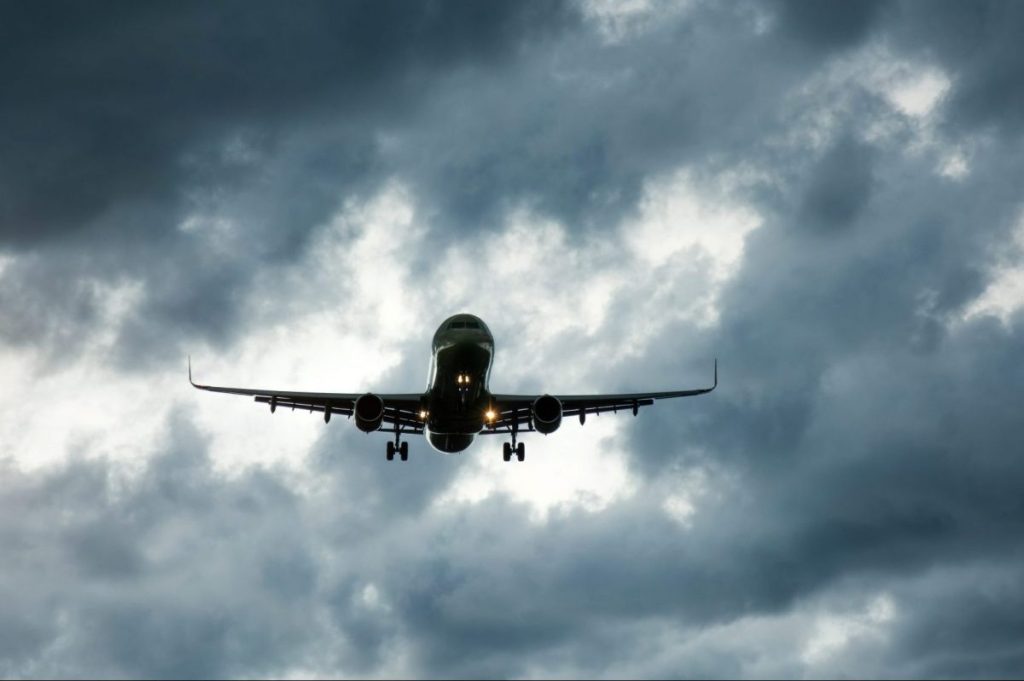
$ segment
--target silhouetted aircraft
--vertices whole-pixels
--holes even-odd
[[[514,454],[521,462],[525,457],[525,446],[516,439],[521,431],[549,434],[558,429],[564,416],[577,416],[583,425],[587,415],[630,409],[635,417],[640,407],[651,405],[655,400],[705,394],[717,388],[717,360],[715,361],[714,384],[708,388],[661,392],[583,395],[521,395],[490,393],[488,384],[494,353],[494,338],[482,320],[470,314],[458,314],[444,321],[433,336],[431,368],[426,392],[403,394],[301,392],[199,385],[193,382],[189,360],[189,381],[195,388],[221,393],[254,396],[256,402],[268,404],[272,414],[278,407],[323,412],[325,423],[336,413],[355,418],[356,427],[367,433],[377,431],[393,433],[394,440],[387,443],[386,458],[392,461],[397,453],[403,461],[408,459],[408,443],[400,441],[403,434],[425,434],[432,447],[443,453],[461,452],[470,446],[476,435],[502,434],[510,436],[510,442],[503,443],[503,458],[508,462]]]

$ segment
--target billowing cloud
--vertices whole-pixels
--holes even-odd
[[[1020,669],[1022,525],[1019,396],[1024,391],[1021,262],[1020,11],[1012,3],[579,3],[103,5],[5,5],[0,23],[4,106],[0,108],[0,470],[0,673],[10,676],[817,676],[1012,676]],[[334,420],[192,391],[185,381],[185,353],[203,381],[300,389],[410,391],[424,386],[429,335],[445,316],[463,309],[482,315],[498,336],[493,389],[508,392],[640,390],[704,385],[718,356],[722,381],[713,395],[648,408],[640,416],[602,415],[529,440],[525,464],[503,464],[497,442],[484,437],[464,456],[440,457],[416,440],[408,463],[386,463],[381,439]]]

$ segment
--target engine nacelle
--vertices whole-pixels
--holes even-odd
[[[557,430],[560,425],[562,418],[562,406],[560,400],[550,395],[546,394],[537,398],[532,405],[532,413],[534,428],[539,432],[543,434],[549,434]]]
[[[382,398],[377,395],[370,393],[366,393],[358,398],[355,402],[354,407],[355,425],[362,431],[369,433],[377,430],[383,422],[384,412],[384,402]]]

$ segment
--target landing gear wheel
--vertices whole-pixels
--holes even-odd
[[[386,455],[386,459],[389,461],[393,461],[395,454],[395,447],[394,442],[387,442]]]
[[[503,442],[503,459],[505,462],[509,462],[511,458],[511,445],[507,442]]]
[[[524,461],[525,457],[525,443],[519,442],[516,448],[516,453],[517,457],[520,462]]]
[[[401,461],[408,461],[408,442],[402,442],[399,449]]]

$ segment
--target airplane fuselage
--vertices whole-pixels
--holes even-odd
[[[486,427],[488,410],[492,408],[493,403],[488,387],[494,352],[494,337],[482,320],[470,314],[458,314],[444,321],[435,333],[432,343],[432,359],[427,389],[425,434],[432,447],[441,452],[452,453],[463,451],[471,445],[475,436]]]

